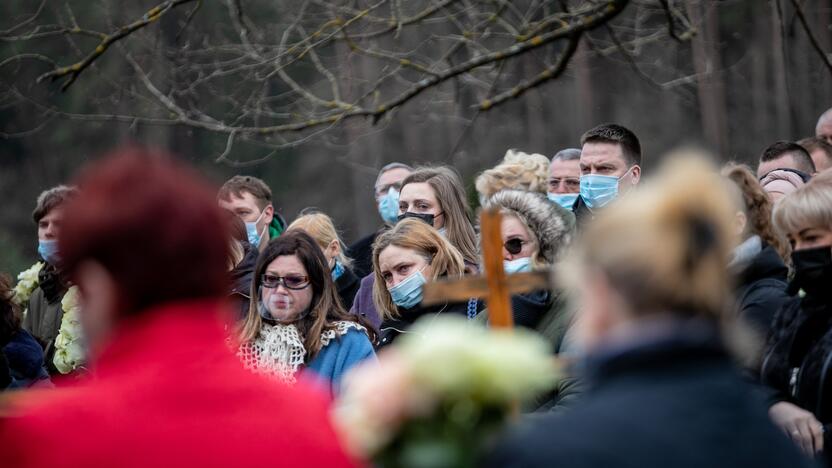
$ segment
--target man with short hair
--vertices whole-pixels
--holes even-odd
[[[824,140],[828,143],[832,144],[832,107],[823,113],[819,118],[816,125],[816,137],[820,138]]]
[[[636,135],[625,127],[615,124],[602,124],[586,132],[581,138],[580,174],[580,197],[573,208],[579,225],[591,217],[592,211],[602,208],[622,194],[627,192],[637,185],[641,178],[641,145]]]
[[[757,172],[757,177],[761,179],[770,172],[776,169],[787,169],[799,171],[810,176],[816,174],[816,168],[810,155],[803,147],[792,141],[777,141],[766,148],[760,156]]]
[[[38,228],[38,255],[44,264],[38,274],[38,285],[31,294],[26,305],[27,309],[22,325],[24,329],[34,336],[44,349],[44,361],[50,374],[58,373],[53,363],[55,340],[60,329],[63,312],[61,302],[68,288],[60,267],[61,256],[57,246],[57,239],[64,216],[64,205],[77,195],[77,188],[60,185],[40,193],[32,217]]]
[[[818,137],[810,137],[798,141],[798,144],[804,148],[809,153],[818,173],[822,172],[832,166],[832,145],[822,138]]]
[[[552,159],[549,168],[548,191],[548,198],[552,201],[571,211],[579,195],[580,189],[580,162],[581,150],[576,148],[568,148],[557,152]]]
[[[275,210],[272,203],[272,191],[261,179],[251,176],[236,175],[223,184],[218,193],[218,201],[220,208],[233,212],[245,222],[249,243],[262,251],[271,239],[278,237],[286,228],[286,222]]]
[[[399,201],[399,195],[402,181],[414,170],[411,166],[398,162],[393,162],[382,167],[378,174],[374,187],[374,194],[378,212],[384,223],[384,227],[359,240],[349,247],[347,254],[353,261],[353,271],[359,278],[363,278],[372,272],[372,246],[378,234],[388,227],[396,223],[398,215]],[[346,304],[348,308],[352,304]]]

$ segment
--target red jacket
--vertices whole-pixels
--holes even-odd
[[[23,393],[11,408],[3,408],[4,419],[0,420],[0,465],[9,467],[40,466],[54,468],[66,466],[98,467],[105,466],[160,468],[170,466],[260,466],[349,467],[354,465],[341,448],[329,421],[326,402],[303,386],[290,387],[250,374],[227,347],[216,304],[193,302],[166,306],[122,322],[110,343],[99,355],[93,378],[72,387]]]

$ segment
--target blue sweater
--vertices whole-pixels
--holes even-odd
[[[351,328],[344,334],[331,341],[328,345],[322,348],[318,354],[309,364],[307,368],[325,381],[329,386],[329,395],[338,395],[342,378],[352,367],[366,359],[375,359],[375,353],[368,337],[363,331]]]

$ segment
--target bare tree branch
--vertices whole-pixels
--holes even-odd
[[[832,61],[829,56],[825,53],[810,27],[806,18],[802,7],[797,0],[791,0],[797,15],[814,49],[820,56],[823,62],[832,76]]]

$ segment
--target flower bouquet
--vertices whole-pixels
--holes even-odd
[[[37,262],[30,268],[22,272],[17,276],[18,282],[14,289],[14,295],[12,299],[16,304],[23,307],[27,307],[29,299],[32,293],[37,287],[39,283],[39,273],[45,264],[41,262]]]
[[[55,351],[53,362],[58,371],[65,375],[83,366],[86,359],[83,343],[83,335],[79,315],[78,286],[72,286],[64,296],[61,302],[63,313],[59,333],[55,341]]]
[[[526,330],[488,330],[456,317],[438,317],[427,324],[417,324],[411,333],[401,336],[391,350],[383,352],[379,361],[358,368],[348,376],[341,396],[335,407],[335,422],[349,448],[356,456],[372,460],[377,467],[476,467],[486,445],[508,421],[520,402],[551,388],[557,379],[554,363],[544,339]]]

